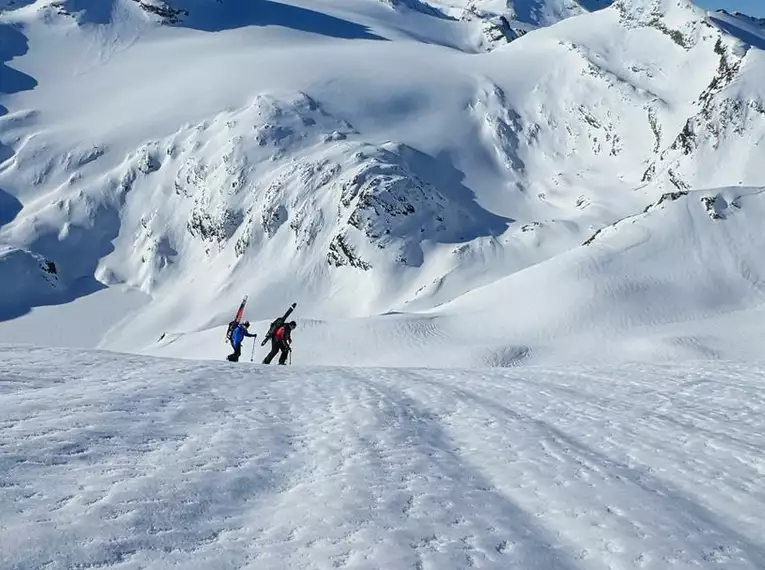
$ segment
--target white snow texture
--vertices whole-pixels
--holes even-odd
[[[0,569],[279,568],[623,570],[627,568],[765,570],[765,358],[765,22],[739,13],[707,12],[684,0],[0,0]],[[260,343],[268,323],[296,301],[292,366],[266,368]],[[244,296],[256,341],[246,339],[240,363],[226,363],[225,328]]]
[[[598,568],[695,568],[756,569],[765,566],[765,546],[762,533],[765,408],[764,374],[736,364],[623,365],[620,369],[591,367],[481,371],[287,367],[272,371],[235,365],[8,346],[0,350],[3,366],[0,411],[3,486],[0,490],[0,565],[4,568],[389,568],[516,568],[547,570]]]

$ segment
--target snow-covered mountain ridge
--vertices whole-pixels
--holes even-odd
[[[687,1],[621,0],[601,10],[583,3],[550,26],[529,29],[519,39],[485,54],[480,22],[466,20],[439,2],[437,14],[414,4],[373,1],[261,2],[259,11],[236,3],[114,0],[108,4],[70,1],[5,3],[0,34],[4,37],[0,129],[0,264],[13,286],[0,302],[3,319],[18,317],[37,305],[69,301],[107,286],[136,288],[152,298],[108,336],[115,347],[144,351],[163,331],[203,331],[226,322],[237,299],[249,293],[251,317],[267,319],[277,307],[297,299],[307,316],[318,319],[433,310],[481,287],[525,278],[526,270],[576,250],[600,230],[640,212],[668,192],[702,191],[704,197],[715,197],[721,187],[765,187],[760,161],[765,127],[762,36],[738,16],[705,13]],[[650,230],[663,240],[683,239],[688,227],[658,226]]]

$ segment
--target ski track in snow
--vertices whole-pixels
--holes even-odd
[[[0,349],[0,563],[1,568],[344,568],[513,568],[559,570],[599,568],[696,568],[755,569],[765,567],[763,528],[765,460],[765,376],[754,366],[721,362],[562,369],[456,370],[273,367],[204,363],[102,353],[6,346]]]

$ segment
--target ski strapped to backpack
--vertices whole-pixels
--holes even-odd
[[[237,311],[235,318],[228,325],[226,333],[226,341],[229,342],[231,341],[231,337],[235,328],[241,321],[248,296],[245,296],[242,301]]]
[[[273,336],[277,329],[285,323],[287,319],[296,307],[296,303],[292,303],[288,309],[285,314],[271,322],[268,331],[265,335],[261,343],[261,346],[264,346]]]

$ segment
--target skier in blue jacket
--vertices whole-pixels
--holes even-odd
[[[245,337],[250,337],[254,338],[258,335],[247,332],[250,325],[249,321],[246,321],[236,326],[231,335],[231,344],[234,350],[235,351],[226,358],[230,361],[237,362],[241,354],[241,345]]]

